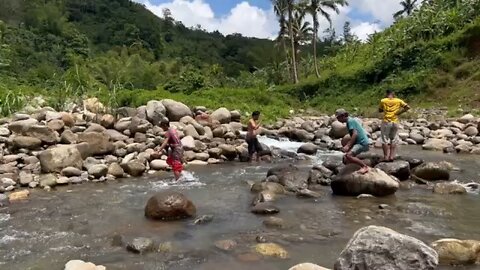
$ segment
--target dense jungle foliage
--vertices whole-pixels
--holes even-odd
[[[377,101],[386,88],[393,88],[403,97],[418,106],[446,106],[453,110],[480,107],[480,0],[431,0],[396,14],[396,21],[392,26],[362,42],[351,34],[349,24],[345,25],[344,33],[337,34],[331,29],[319,29],[317,24],[310,25],[310,16],[323,13],[318,10],[318,0],[295,1],[287,0],[272,1],[279,19],[280,33],[276,40],[249,38],[237,34],[225,36],[218,32],[208,33],[200,27],[188,28],[173,18],[167,9],[161,19],[142,6],[129,0],[0,0],[0,107],[2,115],[8,114],[26,105],[32,96],[43,95],[55,109],[61,109],[70,102],[77,102],[86,96],[97,96],[110,107],[145,104],[149,99],[173,98],[183,101],[190,105],[223,106],[249,111],[259,107],[272,117],[287,115],[290,109],[311,108],[321,111],[331,111],[338,106],[355,109],[357,113],[367,114],[375,110]],[[322,6],[334,10],[347,1],[336,0],[332,7]],[[299,82],[294,84],[293,65]]]

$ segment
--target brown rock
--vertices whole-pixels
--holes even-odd
[[[177,192],[165,191],[156,194],[149,199],[145,208],[145,215],[147,218],[159,220],[175,220],[187,218],[195,216],[196,212],[196,208],[194,204],[187,198],[182,194]]]

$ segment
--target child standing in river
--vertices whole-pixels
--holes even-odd
[[[165,139],[162,144],[157,150],[158,153],[160,153],[169,146],[168,154],[167,163],[172,168],[176,181],[179,180],[183,170],[183,147],[180,139],[177,132],[174,128],[170,127],[170,122],[165,119],[160,123],[160,127],[165,131],[166,131],[165,135]]]
[[[248,129],[246,137],[246,141],[248,145],[248,149],[249,157],[250,161],[254,161],[253,157],[255,156],[255,160],[258,161],[259,159],[259,153],[262,149],[257,137],[258,129],[262,126],[260,125],[261,121],[259,120],[260,116],[260,112],[255,110],[252,114],[252,118],[249,120],[248,125]]]

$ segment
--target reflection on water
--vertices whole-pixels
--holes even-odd
[[[272,164],[243,164],[229,163],[220,166],[189,167],[189,174],[185,175],[186,181],[172,182],[171,174],[111,182],[62,187],[53,193],[33,189],[29,202],[13,204],[7,208],[0,209],[0,269],[26,270],[61,269],[69,259],[80,259],[104,265],[109,269],[135,270],[140,269],[243,269],[254,267],[258,269],[285,269],[297,263],[308,261],[331,267],[342,249],[356,230],[367,225],[382,225],[416,237],[428,243],[440,238],[451,237],[467,239],[480,239],[480,196],[472,194],[452,196],[433,194],[431,190],[422,186],[400,190],[394,197],[362,199],[332,196],[328,186],[319,191],[323,196],[318,199],[299,199],[293,196],[280,198],[275,204],[282,210],[277,216],[284,219],[288,226],[284,230],[268,229],[262,225],[264,218],[250,214],[249,207],[253,196],[248,190],[247,181],[260,181]],[[211,223],[195,226],[192,220],[164,223],[146,220],[143,215],[144,204],[154,192],[167,189],[179,190],[195,203],[198,215],[214,215]],[[446,156],[436,153],[424,152],[407,149],[410,155],[431,160],[446,159],[463,170],[455,173],[453,178],[463,182],[478,180],[479,160],[469,156]],[[119,237],[127,242],[136,237],[149,237],[158,244],[169,242],[173,248],[169,252],[140,255],[131,254],[123,248],[112,244],[112,240]],[[264,259],[252,261],[251,250],[258,235],[285,247],[291,255],[289,260]],[[238,242],[238,247],[230,253],[222,252],[216,249],[212,243],[223,239],[232,239]],[[379,209],[379,204],[389,204],[387,210]],[[307,170],[309,166],[302,164],[301,168]]]

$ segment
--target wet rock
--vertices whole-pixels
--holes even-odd
[[[29,199],[28,198],[30,194],[30,191],[28,190],[23,190],[21,191],[13,192],[8,195],[8,198],[10,202],[18,201],[23,200]]]
[[[61,172],[62,169],[69,167],[82,168],[82,157],[79,151],[76,147],[72,146],[59,146],[42,151],[38,156],[40,163],[42,172],[46,173],[55,172]]]
[[[310,143],[306,143],[308,144],[303,144],[297,151],[297,153],[301,153],[309,155],[314,155],[316,154],[318,150],[318,146],[315,146],[317,145]]]
[[[100,265],[96,266],[96,265],[90,262],[86,262],[79,260],[70,260],[65,266],[64,270],[106,270],[106,268],[104,266]]]
[[[269,217],[263,221],[264,226],[268,228],[272,228],[283,229],[287,227],[286,223],[282,218],[274,217]]]
[[[268,191],[272,192],[276,194],[284,194],[285,192],[285,188],[281,185],[275,182],[262,182],[260,183],[256,183],[252,185],[251,190],[253,192],[258,193],[264,191]]]
[[[322,164],[323,166],[327,168],[331,171],[334,172],[338,172],[339,170],[343,165],[342,160],[337,158],[327,158]]]
[[[322,196],[318,193],[307,189],[301,189],[303,190],[299,190],[296,192],[296,196],[302,198],[319,198]]]
[[[280,209],[273,205],[269,203],[263,202],[256,204],[251,210],[252,213],[260,215],[271,215],[276,214],[280,212]]]
[[[0,207],[4,207],[8,205],[10,203],[9,200],[8,196],[4,194],[0,194]]]
[[[345,166],[331,182],[331,187],[334,194],[348,196],[357,196],[361,194],[369,194],[380,197],[394,194],[399,189],[399,183],[384,172],[378,169],[370,169],[370,171],[365,174],[361,174],[356,171],[360,168],[356,165],[350,164]]]
[[[254,249],[254,251],[264,256],[270,257],[274,257],[283,259],[287,259],[289,256],[288,252],[281,246],[277,244],[273,243],[262,243],[255,245]]]
[[[44,188],[45,187],[53,187],[57,185],[57,177],[53,174],[42,174],[44,175],[40,175],[39,181],[40,185],[40,187]]]
[[[188,218],[196,215],[196,208],[194,204],[187,198],[182,194],[177,192],[165,191],[156,194],[149,199],[145,208],[145,215],[147,218],[159,220],[174,220]]]
[[[302,172],[294,165],[289,164],[287,165],[281,165],[270,169],[267,174],[267,177],[274,175],[278,177],[280,184],[284,186],[288,190],[292,190],[294,191],[307,188],[308,184],[308,176]]]
[[[463,265],[480,264],[480,241],[470,240],[448,239],[442,239],[432,243],[431,245],[438,254],[440,264],[445,265]]]
[[[442,151],[447,148],[452,148],[454,147],[453,143],[445,139],[441,139],[431,138],[433,139],[428,139],[422,147],[425,150],[431,150]]]
[[[154,243],[151,239],[142,237],[138,237],[140,238],[134,238],[132,242],[127,244],[127,250],[134,253],[142,254],[153,251],[154,249]]]
[[[330,270],[328,269],[315,264],[309,263],[304,263],[293,266],[288,270]]]
[[[102,164],[98,164],[90,167],[88,170],[89,175],[91,175],[98,179],[107,175],[108,171],[108,167],[106,165]]]
[[[334,265],[334,270],[375,269],[391,269],[408,270],[412,269],[425,270],[431,270],[436,269],[438,262],[438,255],[434,250],[424,243],[419,240],[409,236],[401,234],[385,227],[372,226],[368,226],[357,231],[342,252]]]
[[[163,242],[165,243],[160,243],[158,247],[158,252],[161,253],[172,253],[170,252],[174,251],[174,247],[172,243],[173,242]]]
[[[463,194],[467,193],[467,190],[462,185],[453,183],[438,183],[434,185],[433,191],[434,193],[441,194]]]
[[[424,163],[417,167],[412,171],[412,175],[423,180],[432,181],[445,180],[449,180],[450,178],[450,169],[445,163],[441,163],[427,162],[429,163]]]
[[[222,150],[221,151],[222,155],[226,157],[229,160],[234,161],[237,156],[237,151],[235,147],[236,146],[224,144],[220,144],[218,148]]]
[[[188,162],[188,165],[199,166],[203,166],[208,165],[208,162],[199,160],[195,160]]]
[[[21,186],[28,186],[34,179],[33,174],[22,171],[21,171],[19,175],[19,182]]]
[[[192,112],[191,112],[190,108],[182,103],[174,101],[175,100],[166,99],[161,101],[166,110],[166,115],[170,121],[179,121],[182,117],[187,116],[192,116]]]
[[[312,168],[312,170],[310,170],[308,180],[308,184],[311,185],[319,184],[323,186],[330,186],[331,182],[331,177],[333,173],[332,171],[325,167],[321,165],[317,165]]]
[[[231,251],[237,247],[237,242],[233,240],[219,240],[214,243],[215,247],[219,249],[219,250],[226,251]]]
[[[193,223],[193,224],[197,225],[211,223],[209,222],[213,221],[213,217],[214,218],[213,215],[204,215],[200,216],[201,217],[195,219]]]
[[[276,194],[270,191],[263,191],[261,192],[256,194],[256,195],[252,201],[252,205],[255,206],[260,203],[268,202],[272,202],[275,201],[276,197],[277,197]]]
[[[40,139],[32,137],[22,136],[17,136],[13,138],[12,142],[14,147],[18,149],[23,148],[33,150],[40,148],[42,144],[42,142]]]
[[[387,173],[387,174],[395,176],[397,178],[402,181],[407,180],[410,178],[410,164],[406,161],[398,160],[400,161],[388,162],[382,162],[375,166],[375,168],[379,169]]]
[[[214,120],[216,120],[221,124],[226,124],[230,123],[231,119],[231,114],[229,110],[225,108],[219,108],[211,114],[211,118]]]
[[[138,161],[134,160],[127,163],[121,164],[121,166],[125,172],[134,177],[138,177],[142,176],[146,169],[145,165],[142,163]]]

